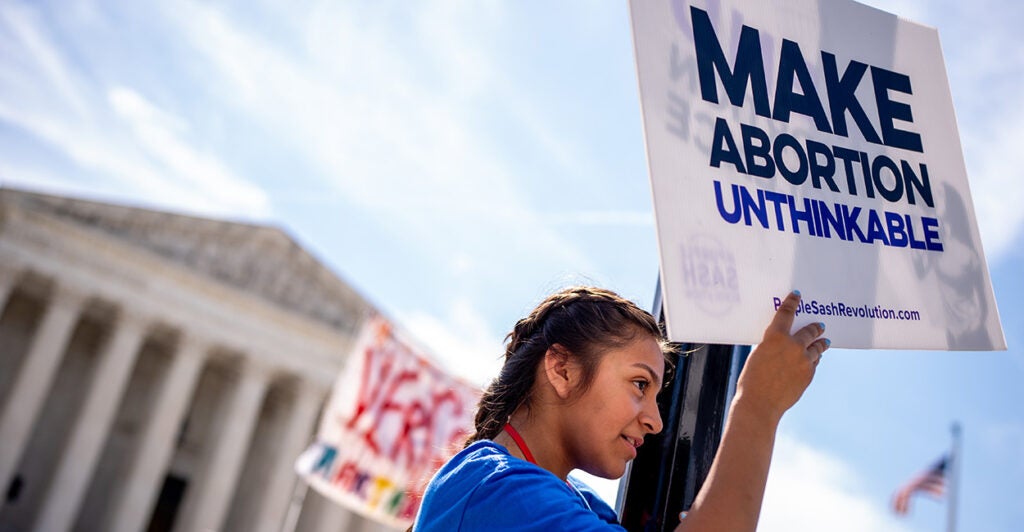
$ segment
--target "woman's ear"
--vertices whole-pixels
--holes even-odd
[[[581,375],[581,368],[571,355],[567,349],[559,344],[552,344],[547,350],[544,356],[544,368],[547,379],[557,396],[564,400],[568,400],[578,385]]]

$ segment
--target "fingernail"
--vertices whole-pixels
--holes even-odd
[[[825,329],[825,324],[822,322],[818,322],[818,325],[821,329],[823,332]]]
[[[794,289],[791,293],[797,296],[801,296],[801,292],[798,290]]]
[[[831,345],[831,340],[827,338],[825,340],[826,347],[830,347]]]

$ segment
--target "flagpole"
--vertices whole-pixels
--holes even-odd
[[[949,473],[948,471],[949,480],[948,484],[949,490],[949,495],[947,501],[947,532],[956,532],[957,517],[958,495],[960,480],[961,440],[961,428],[959,422],[954,422],[952,426],[952,448],[950,454]]]

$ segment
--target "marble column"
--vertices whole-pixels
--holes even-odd
[[[148,331],[149,322],[129,311],[125,311],[114,324],[112,334],[96,362],[88,392],[75,419],[70,436],[60,457],[36,524],[35,529],[42,532],[63,532],[71,529],[117,413],[135,361]]]
[[[49,392],[86,299],[85,295],[65,287],[58,286],[45,310],[4,404],[0,408],[0,487],[7,486],[15,473],[18,462],[31,435],[32,428]]]
[[[229,394],[224,415],[219,416],[219,430],[215,431],[216,437],[206,442],[213,446],[202,462],[203,466],[187,489],[184,503],[175,524],[175,532],[190,532],[202,530],[219,530],[227,514],[258,418],[263,399],[268,385],[268,376],[264,371],[247,365],[242,372]]]
[[[268,477],[267,482],[259,498],[253,530],[260,532],[278,532],[287,512],[293,490],[298,477],[294,470],[295,461],[311,440],[313,425],[319,412],[325,393],[313,386],[300,384],[296,393],[287,424]]]
[[[176,437],[194,393],[208,349],[207,344],[187,335],[181,340],[154,399],[154,406],[139,437],[138,449],[129,466],[124,483],[119,489],[103,529],[115,532],[137,532],[144,529],[152,513],[175,449]]]

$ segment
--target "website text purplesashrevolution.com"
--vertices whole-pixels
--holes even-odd
[[[846,317],[868,319],[915,321],[921,321],[920,312],[915,310],[896,310],[879,306],[859,305],[851,305],[841,302],[820,302],[816,300],[801,300],[795,315],[806,313],[810,315]],[[773,304],[776,311],[781,305],[783,300],[775,296]]]

